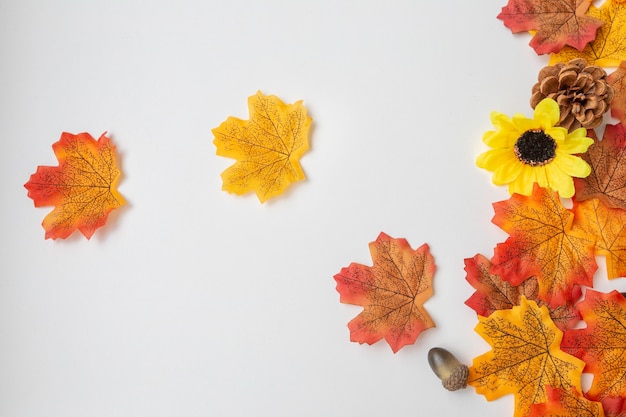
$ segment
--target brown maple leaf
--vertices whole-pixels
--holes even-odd
[[[606,256],[607,270],[608,279],[612,279],[626,276],[626,210],[615,208],[610,208],[603,204],[601,200],[595,198],[590,200],[586,200],[582,202],[575,202],[573,210],[575,214],[575,227],[596,238],[595,249],[596,254]]]
[[[581,156],[591,167],[591,174],[585,178],[574,178],[575,192],[575,201],[581,201],[593,198],[597,198],[610,207],[626,209],[626,134],[623,124],[606,125],[602,141],[598,141],[594,136],[594,142],[589,148],[587,152]]]
[[[479,315],[487,317],[497,310],[509,309],[520,304],[522,297],[535,301],[539,307],[546,305],[553,321],[561,331],[574,326],[581,320],[573,301],[557,307],[550,307],[543,301],[539,299],[539,285],[536,277],[531,277],[525,280],[518,285],[513,285],[509,282],[502,280],[499,275],[492,273],[492,264],[485,256],[478,254],[473,257],[465,260],[466,279],[476,290],[465,303]],[[583,292],[578,285],[574,289],[575,293],[571,300],[577,300]]]
[[[414,251],[405,239],[394,239],[381,232],[377,239],[369,245],[372,258],[374,263],[372,267],[354,263],[344,268],[334,276],[341,302],[363,306],[363,311],[348,324],[351,335],[351,341],[372,344],[383,338],[388,342],[394,353],[407,344],[413,344],[421,332],[435,325],[423,306],[424,302],[433,294],[432,280],[435,268],[434,260],[426,243]]]
[[[592,0],[510,0],[497,17],[514,33],[534,31],[530,46],[539,54],[546,54],[559,51],[567,44],[581,51],[587,44],[595,38],[597,30],[604,22],[585,14]]]
[[[505,280],[517,285],[532,276],[536,276],[539,283],[539,298],[552,307],[564,305],[573,300],[575,287],[581,285],[592,287],[593,275],[597,268],[594,253],[594,237],[572,228],[574,214],[563,206],[557,193],[535,185],[532,196],[513,195],[510,199],[493,204],[495,212],[492,222],[500,227],[510,235],[506,241],[497,245],[492,261],[493,265],[492,273],[498,274]]]
[[[617,69],[610,74],[607,78],[608,84],[612,86],[614,90],[614,96],[610,104],[611,112],[612,116],[620,120],[621,123],[626,123],[626,62],[622,61]]]
[[[582,51],[568,46],[563,47],[558,53],[551,54],[550,65],[560,62],[568,62],[573,59],[578,58],[582,58],[586,60],[589,65],[594,65],[606,67],[616,67],[620,64],[622,60],[626,60],[626,5],[623,1],[617,0],[606,0],[601,7],[597,8],[592,5],[589,9],[587,15],[605,22],[596,32],[596,38],[586,46]]]
[[[615,397],[626,397],[626,300],[618,291],[613,291],[609,294],[587,289],[584,300],[577,304],[588,327],[581,329],[570,329],[565,332],[561,346],[563,350],[585,361],[586,365],[585,372],[591,372],[594,376],[592,384],[586,396],[594,400],[598,400],[608,396]]]
[[[487,318],[479,316],[479,322],[475,330],[492,346],[492,350],[474,359],[469,373],[468,384],[475,387],[477,393],[484,395],[487,400],[493,400],[507,394],[513,394],[515,398],[515,417],[527,416],[531,405],[548,401],[547,391],[548,387],[561,388],[567,390],[573,388],[581,392],[581,378],[584,362],[560,350],[559,346],[562,338],[562,332],[552,323],[547,307],[538,307],[536,303],[523,297],[519,306],[515,306],[508,310],[498,310]]]
[[[44,219],[43,226],[46,232],[45,237],[54,239],[67,237],[77,229],[88,239],[92,236],[96,229],[104,225],[110,212],[124,204],[124,200],[116,188],[120,175],[120,171],[116,164],[115,148],[108,137],[103,134],[97,141],[87,133],[81,133],[77,135],[63,132],[59,141],[52,146],[59,163],[58,167],[39,166],[25,186],[36,207],[56,206]]]

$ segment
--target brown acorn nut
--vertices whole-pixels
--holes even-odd
[[[610,109],[610,104],[614,96],[614,89],[608,84],[606,72],[601,67],[587,64],[583,58],[577,58],[565,63],[558,63],[554,65],[545,67],[539,72],[538,81],[532,88],[531,107],[535,108],[538,103],[545,98],[553,98],[560,106],[560,120],[558,125],[572,131],[580,127],[590,129],[599,126],[602,122],[604,113]]]
[[[442,380],[442,384],[447,390],[452,391],[458,390],[466,387],[466,382],[469,375],[469,370],[467,366],[459,362],[454,355],[444,348],[434,347],[428,353],[428,362],[431,368],[438,377]]]

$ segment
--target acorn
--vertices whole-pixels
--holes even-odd
[[[459,389],[466,388],[466,384],[469,373],[469,368],[465,365],[460,363],[455,356],[444,348],[434,347],[428,353],[428,361],[431,368],[434,372],[442,381],[443,387],[450,391],[455,391]]]

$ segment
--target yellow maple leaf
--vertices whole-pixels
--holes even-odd
[[[312,119],[307,116],[307,112],[301,101],[291,104],[286,104],[274,95],[266,96],[259,91],[248,99],[250,117],[248,121],[230,117],[211,132],[215,135],[214,143],[217,149],[217,155],[237,159],[236,163],[227,168],[221,175],[223,182],[222,190],[240,195],[254,190],[261,203],[272,197],[279,195],[292,183],[306,178],[298,161],[309,147],[308,140],[308,132]]]
[[[588,11],[588,16],[596,18],[606,22],[597,30],[595,40],[591,42],[581,51],[566,45],[560,52],[551,55],[550,60],[551,65],[560,62],[567,62],[576,58],[584,58],[589,65],[596,65],[606,67],[617,67],[622,60],[626,60],[626,2],[618,0],[607,0],[600,8],[591,6]]]
[[[573,387],[581,393],[581,376],[585,363],[577,358],[562,351],[560,345],[563,334],[554,324],[550,318],[548,309],[544,306],[539,308],[534,301],[522,297],[520,305],[506,310],[497,310],[487,318],[479,316],[479,323],[474,330],[492,345],[492,350],[474,359],[467,382],[490,401],[507,394],[513,394],[515,398],[515,417],[527,416],[532,405],[548,401],[547,387],[569,390]]]

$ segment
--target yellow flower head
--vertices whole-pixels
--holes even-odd
[[[492,149],[478,156],[476,163],[479,167],[493,172],[493,183],[497,185],[508,185],[510,194],[531,195],[534,183],[558,192],[561,197],[571,198],[575,191],[572,177],[584,178],[590,174],[592,168],[583,160],[574,154],[585,153],[594,140],[586,136],[587,132],[585,128],[576,129],[570,133],[563,127],[554,126],[560,119],[559,105],[552,99],[546,98],[535,107],[533,120],[517,113],[511,118],[499,112],[492,112],[491,120],[496,130],[485,132],[482,141]]]

